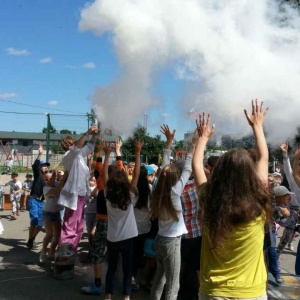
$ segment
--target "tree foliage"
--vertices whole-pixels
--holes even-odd
[[[135,141],[138,140],[142,141],[144,144],[141,154],[143,162],[152,163],[158,163],[158,158],[162,153],[165,142],[162,140],[160,135],[156,135],[155,137],[150,137],[145,128],[139,124],[134,130],[132,136],[128,137],[123,143],[122,149],[123,153],[125,159],[130,161],[134,160],[135,146]]]
[[[60,134],[72,134],[72,132],[70,130],[66,129],[62,129],[61,131],[60,129]]]
[[[55,127],[51,124],[50,124],[49,128],[49,132],[52,133],[57,133],[57,131]],[[47,133],[47,127],[45,127],[42,129],[42,133]]]

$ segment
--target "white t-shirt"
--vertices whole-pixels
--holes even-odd
[[[188,233],[185,224],[182,212],[182,206],[180,197],[187,182],[192,172],[191,161],[192,163],[192,155],[188,154],[185,162],[183,168],[181,176],[177,183],[172,187],[171,194],[171,199],[174,207],[177,212],[177,215],[179,220],[175,221],[171,218],[167,220],[158,220],[159,228],[158,234],[162,236],[169,237],[176,237]],[[165,149],[164,152],[163,166],[165,166],[169,160],[170,155],[170,151]]]
[[[10,188],[10,193],[12,194],[13,191],[17,191],[21,189],[22,191],[22,183],[19,181],[13,182],[12,180],[8,182],[7,183],[7,184]],[[13,194],[16,196],[21,196],[21,191],[17,192],[19,193]]]
[[[33,182],[32,180],[28,181],[29,180],[25,180],[22,185],[22,187],[28,190],[31,190]]]
[[[68,178],[61,192],[58,203],[73,210],[77,209],[78,196],[84,197],[89,196],[90,192],[89,187],[89,179],[90,173],[85,161],[85,156],[94,152],[94,148],[93,144],[89,143],[80,149],[75,146],[72,147],[70,151],[67,152],[62,161],[65,170],[70,170]]]
[[[138,197],[135,197],[134,200],[133,205],[134,209],[134,213],[138,231],[139,236],[141,234],[145,234],[149,232],[151,228],[150,211],[150,194],[149,194],[147,206],[141,209],[135,208],[136,202],[137,204]]]
[[[85,213],[91,213],[96,214],[97,212],[97,197],[90,197],[88,200],[88,201],[85,208]],[[90,187],[90,192],[92,192],[96,187],[96,186],[94,187]]]
[[[110,201],[106,200],[108,217],[108,224],[107,239],[111,242],[115,242],[122,241],[127,239],[132,238],[138,235],[138,232],[135,218],[133,210],[133,202],[135,197],[135,194],[131,192],[130,194],[132,202],[128,207],[126,211],[116,208],[112,207]],[[106,190],[105,193],[106,195]]]
[[[49,196],[47,195],[48,193],[53,187],[49,186],[45,186],[43,189],[43,193],[45,198],[45,202],[43,210],[49,212],[58,212],[63,209],[63,207],[57,203],[59,196]]]

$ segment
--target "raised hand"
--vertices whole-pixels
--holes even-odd
[[[198,141],[199,137],[198,131],[197,127],[194,131],[192,139],[192,145],[196,145]]]
[[[101,148],[104,152],[106,156],[110,154],[112,150],[111,151],[110,143],[108,143],[105,141],[103,141],[101,147]]]
[[[248,113],[246,109],[244,109],[244,111],[246,118],[248,122],[251,127],[257,126],[261,126],[263,123],[264,119],[266,115],[269,110],[269,108],[266,108],[263,112],[263,102],[262,100],[259,106],[258,101],[256,98],[256,100],[252,100],[252,114],[250,115],[248,115]]]
[[[44,150],[42,144],[40,144],[38,149],[39,153],[39,154],[43,154]]]
[[[172,142],[174,138],[176,130],[173,130],[173,132],[171,132],[168,125],[167,124],[163,124],[161,127],[161,128],[160,132],[164,134],[167,140],[167,142],[171,142],[170,141]]]
[[[98,133],[99,130],[97,125],[93,125],[89,128],[88,133],[90,135],[94,133],[94,132],[97,133]]]
[[[122,140],[118,138],[115,140],[115,149],[117,156],[121,156],[121,154]]]
[[[300,149],[298,146],[295,151],[295,157],[300,157]]]
[[[142,141],[138,140],[135,142],[135,152],[139,152],[140,153],[144,143]]]
[[[209,113],[207,116],[207,118],[204,112],[203,113],[199,115],[199,119],[197,120],[196,121],[196,129],[198,133],[198,136],[201,137],[205,138],[210,139],[213,134],[214,134],[215,130],[215,125],[214,123],[211,127],[210,124],[211,117]]]
[[[283,153],[286,154],[288,153],[288,143],[287,142],[282,144],[281,143],[280,147]]]

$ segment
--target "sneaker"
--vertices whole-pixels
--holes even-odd
[[[277,279],[275,279],[277,284],[279,284],[279,285],[283,283],[283,278],[279,275],[279,276],[275,278]]]
[[[291,251],[294,251],[295,250],[294,247],[293,243],[289,243],[288,245],[288,249]]]
[[[131,287],[133,291],[137,291],[140,290],[140,286],[139,285],[136,281],[134,277],[132,277]]]
[[[39,244],[35,242],[34,241],[31,249],[34,250],[38,250],[39,248]]]
[[[93,284],[89,284],[91,285],[87,287],[82,287],[81,290],[82,293],[92,295],[101,295],[102,290],[100,285],[100,287],[98,287],[94,284],[96,283],[91,283]]]
[[[42,250],[40,253],[39,260],[39,262],[43,264],[44,263],[47,261],[47,257],[46,253]]]
[[[17,218],[16,219],[16,215],[17,214],[13,213],[10,218],[12,219],[10,220],[16,220]]]
[[[33,241],[31,240],[29,240],[26,244],[26,246],[30,249],[32,249],[33,245]]]

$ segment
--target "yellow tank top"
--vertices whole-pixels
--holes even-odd
[[[261,296],[266,293],[266,289],[267,275],[263,252],[264,230],[264,226],[265,220],[264,216],[260,216],[255,220],[247,224],[239,225],[232,234],[221,250],[210,249],[209,240],[206,234],[203,232],[202,243],[201,261],[200,272],[200,282],[201,280],[200,291],[203,294],[213,296],[240,298],[252,298]]]

